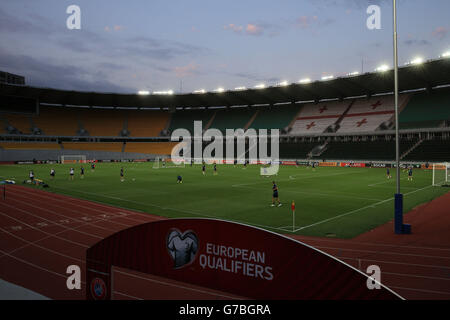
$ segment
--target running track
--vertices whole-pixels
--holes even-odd
[[[82,281],[82,290],[68,290],[66,286],[67,275],[66,268],[70,265],[80,265],[83,276],[85,272],[85,250],[96,242],[120,230],[143,223],[159,220],[164,218],[151,215],[20,186],[8,186],[6,200],[0,200],[0,278],[32,290],[53,299],[85,299],[85,283]],[[413,228],[419,235],[396,237],[392,235],[392,225],[386,225],[351,240],[328,239],[297,236],[296,238],[340,258],[344,261],[362,270],[373,264],[380,265],[382,273],[382,282],[407,299],[450,299],[450,240],[448,232],[450,219],[449,211],[445,221],[436,220],[434,232],[426,237],[426,230],[430,229],[428,208],[435,214],[430,218],[442,218],[435,209],[445,204],[450,207],[450,193],[448,196],[435,200],[428,206],[406,215],[412,220]],[[114,284],[113,299],[239,299],[241,298],[225,293],[120,269],[114,269]],[[415,228],[415,223],[422,221],[427,214],[426,228]],[[437,234],[435,228],[444,233]]]

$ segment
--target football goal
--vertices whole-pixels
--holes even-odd
[[[86,163],[86,155],[61,155],[60,158],[60,162],[61,164],[76,163]]]
[[[445,185],[448,186],[450,178],[449,173],[450,163],[436,163],[438,164],[433,164],[433,172],[432,185],[435,186],[441,186]]]
[[[174,163],[170,158],[160,157],[154,159],[153,169],[157,169],[176,168],[184,168],[185,166],[185,162],[183,161],[179,164]]]

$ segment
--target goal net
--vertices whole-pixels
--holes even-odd
[[[169,158],[159,157],[161,158],[155,158],[153,166],[153,169],[157,169],[176,168],[184,168],[185,166],[185,161],[180,162],[182,163],[177,164],[175,163]]]
[[[62,155],[61,154],[60,159],[61,164],[74,163],[86,163],[86,155]]]
[[[433,186],[437,186],[448,185],[450,184],[450,178],[449,173],[450,163],[439,163],[437,164],[433,164],[433,175],[432,182]]]

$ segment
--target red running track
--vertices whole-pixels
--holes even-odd
[[[108,236],[126,228],[148,222],[165,219],[161,217],[61,195],[21,186],[8,186],[6,199],[0,200],[0,279],[19,285],[53,299],[85,299],[85,282],[82,280],[82,290],[69,290],[66,285],[67,277],[66,270],[69,265],[79,265],[84,279],[86,265],[85,261],[86,251],[89,247]],[[114,289],[113,294],[114,299],[215,299],[242,299],[241,297],[201,287],[138,273],[123,269],[113,268]]]
[[[143,223],[157,220],[162,218],[124,209],[78,199],[20,186],[8,186],[6,200],[1,200],[0,215],[0,278],[29,289],[53,299],[85,299],[85,287],[83,281],[81,290],[68,290],[66,284],[67,277],[66,270],[69,265],[79,265],[84,276],[85,272],[85,259],[86,249],[100,240],[120,230]]]
[[[404,216],[405,223],[412,224],[412,235],[395,235],[392,221],[371,231],[349,240],[295,236],[294,238],[328,253],[365,272],[368,265],[378,265],[381,270],[381,282],[407,299],[419,299],[450,300],[450,192],[443,196],[416,208]]]
[[[85,299],[85,282],[82,283],[82,290],[68,290],[66,286],[67,276],[66,272],[67,266],[74,264],[81,266],[83,276],[85,272],[85,253],[87,248],[102,239],[118,231],[139,224],[165,218],[89,201],[20,186],[8,186],[7,199],[0,201],[0,278],[24,287],[53,299]],[[329,253],[362,270],[373,264],[380,265],[382,273],[382,282],[408,299],[450,299],[450,235],[448,231],[450,224],[450,194],[427,204],[406,215],[406,223],[413,224],[413,236],[394,236],[392,230],[392,224],[385,225],[351,240],[328,239],[298,236],[295,238]],[[114,299],[241,299],[241,297],[222,292],[114,268]],[[154,291],[161,294],[157,297],[153,296]]]

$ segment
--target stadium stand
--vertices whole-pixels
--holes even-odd
[[[79,129],[78,118],[78,113],[79,109],[56,107],[41,107],[39,116],[34,116],[33,119],[34,124],[43,132],[41,133],[45,135],[58,136],[56,135],[65,136],[72,136],[76,135]]]
[[[352,141],[340,142],[334,141],[328,143],[324,152],[320,156],[315,158],[334,160],[345,160],[349,159],[356,160],[395,160],[395,140],[388,141],[382,140],[376,140],[374,141]],[[404,152],[410,149],[418,140],[413,139],[411,140],[401,140],[400,147],[400,153]]]
[[[413,95],[405,109],[400,115],[399,119],[400,125],[400,129],[435,128],[445,126],[450,119],[450,89],[435,90],[430,93],[421,93]]]
[[[153,111],[130,111],[128,114],[127,127],[131,137],[154,137],[159,136],[161,132],[165,129],[171,115],[167,112]]]
[[[225,133],[225,129],[244,129],[256,111],[254,109],[246,108],[232,108],[228,109],[224,109],[218,110],[209,128],[214,128],[219,130]]]
[[[116,110],[92,109],[83,109],[79,111],[79,117],[80,123],[90,136],[119,136],[121,131],[124,129],[124,124],[126,117],[126,111]]]
[[[383,123],[390,123],[394,115],[394,111],[395,105],[393,96],[385,96],[381,97],[373,97],[369,99],[359,99],[355,101],[347,113],[339,124],[338,133],[352,133],[376,131]],[[399,95],[399,109],[402,110],[405,106],[408,100],[408,95]]]
[[[215,114],[215,110],[186,110],[182,111],[178,111],[173,114],[169,128],[170,133],[179,128],[184,128],[188,130],[193,134],[194,125],[194,121],[202,121],[203,127],[205,130],[205,127],[209,122]]]
[[[249,127],[255,129],[286,129],[294,118],[298,113],[301,106],[293,104],[294,105],[288,105],[274,106],[268,109],[266,108],[260,109],[254,120]]]
[[[86,150],[105,151],[118,152],[122,152],[123,144],[122,142],[66,142],[62,143],[64,149],[67,150]]]
[[[286,143],[282,143],[281,142],[279,151],[280,153],[280,158],[285,159],[306,159],[309,157],[308,155],[312,150],[315,147],[319,145],[319,143],[315,142],[288,142]]]
[[[0,117],[1,133],[24,134],[33,134],[33,129],[42,135],[59,136],[74,136],[78,135],[101,136],[116,136],[127,135],[127,129],[130,136],[135,137],[152,137],[159,136],[161,132],[166,126],[170,116],[168,112],[150,111],[131,111],[117,110],[74,108],[48,107],[41,107],[40,114],[32,116],[28,115],[12,114],[4,114]]]
[[[324,102],[317,104],[307,104],[302,107],[299,115],[293,125],[290,133],[295,135],[315,133],[323,133],[327,128],[336,123],[349,107],[351,103],[350,101],[346,101],[340,102],[335,101],[331,102]]]
[[[425,140],[409,153],[405,157],[403,160],[408,161],[436,161],[445,162],[449,161],[450,157],[450,139],[445,139],[436,138],[434,139]]]
[[[26,134],[30,134],[31,132],[31,124],[30,117],[29,115],[17,114],[4,114],[3,117],[4,121],[3,121],[5,133]]]
[[[174,146],[177,145],[177,142],[154,142],[150,143],[140,142],[127,142],[125,146],[125,152],[138,153],[146,154],[161,155],[170,155]]]
[[[5,150],[57,150],[61,149],[61,146],[57,143],[41,143],[39,142],[25,143],[7,142],[3,142],[1,143],[0,144],[0,148],[4,149]]]

